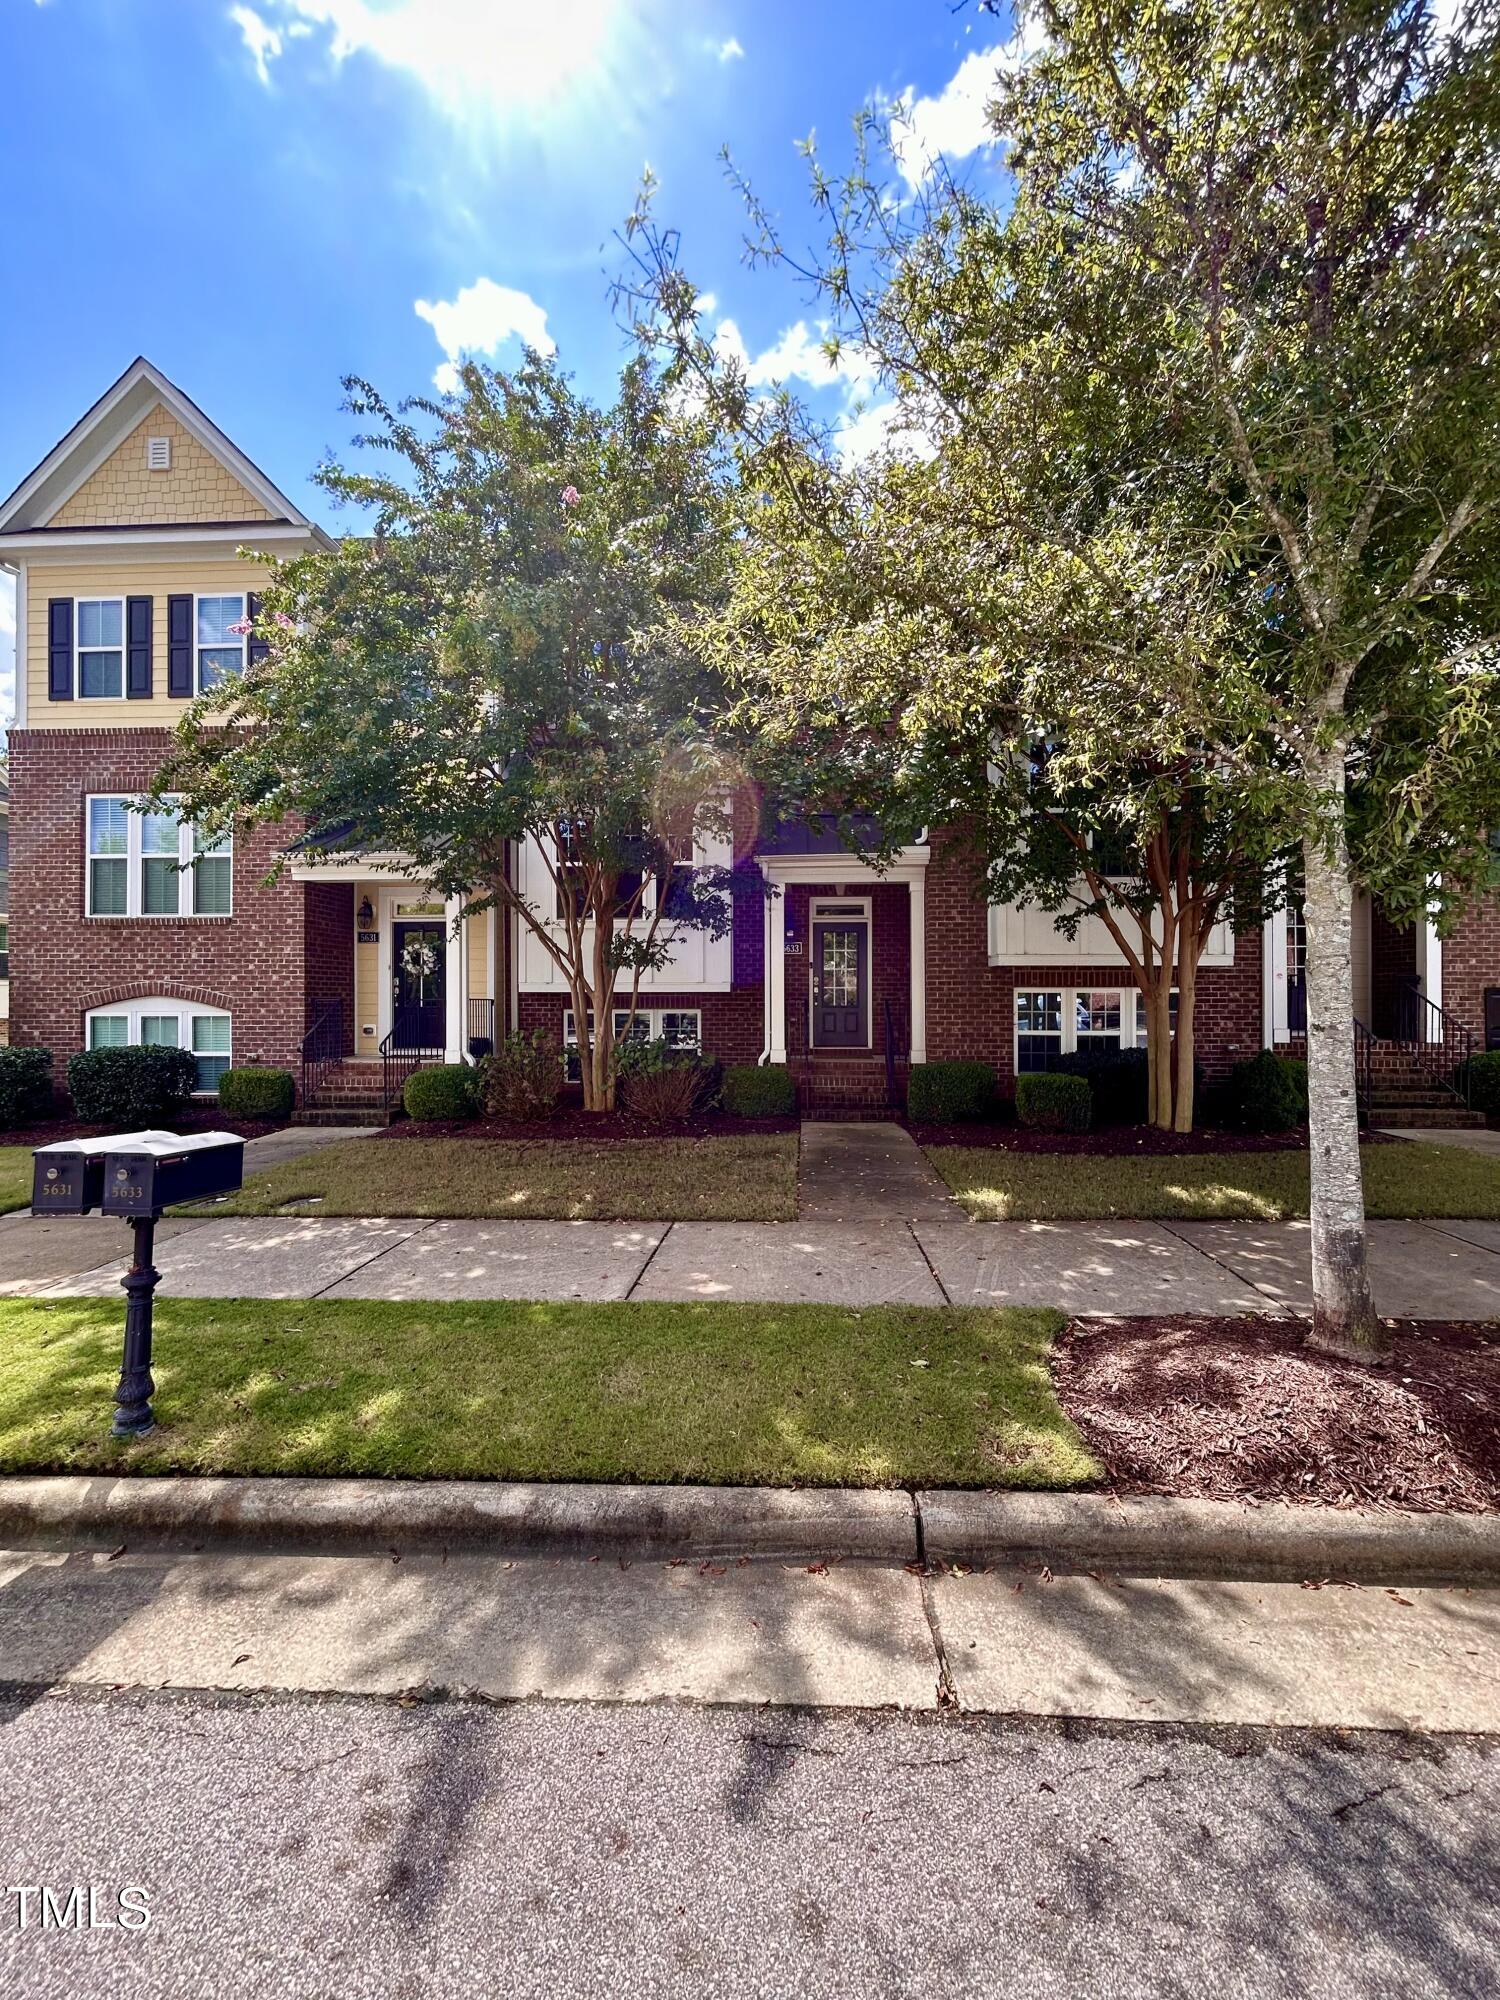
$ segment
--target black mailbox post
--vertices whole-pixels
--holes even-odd
[[[114,1436],[122,1438],[146,1436],[154,1427],[151,1363],[153,1294],[160,1276],[153,1263],[155,1222],[165,1207],[236,1191],[242,1186],[244,1140],[231,1133],[205,1133],[185,1137],[162,1131],[146,1131],[36,1149],[32,1213],[83,1214],[94,1208],[132,1222],[134,1239],[132,1263],[122,1282],[127,1298],[123,1362],[115,1397]]]

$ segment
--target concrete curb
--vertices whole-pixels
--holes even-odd
[[[917,1558],[915,1503],[907,1492],[512,1482],[71,1476],[0,1479],[0,1545],[12,1547],[271,1548],[323,1553],[454,1551],[505,1554],[863,1559],[908,1562]]]
[[[1194,1499],[931,1490],[918,1496],[924,1549],[929,1560],[980,1564],[1032,1560],[1073,1571],[1098,1568],[1152,1575],[1257,1581],[1341,1579],[1379,1584],[1500,1584],[1500,1515],[1418,1513],[1289,1505],[1258,1506]]]
[[[1337,1578],[1363,1583],[1500,1585],[1500,1515],[1439,1515],[1095,1495],[680,1486],[273,1478],[110,1477],[0,1477],[0,1546],[14,1548],[247,1549],[339,1554],[452,1552],[505,1555],[864,1560],[888,1562],[1045,1563],[1060,1572],[1102,1569],[1150,1576],[1278,1581]]]

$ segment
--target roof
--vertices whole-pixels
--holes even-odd
[[[146,358],[140,355],[0,505],[0,550],[6,537],[47,532],[53,516],[86,479],[159,403],[165,406],[189,434],[253,495],[271,518],[268,523],[214,523],[225,528],[276,526],[306,531],[325,543],[329,539],[186,395]],[[172,532],[159,525],[141,532],[160,534]]]

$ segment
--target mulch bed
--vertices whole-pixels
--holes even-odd
[[[1245,1501],[1279,1501],[1437,1511],[1500,1510],[1500,1327],[1442,1322],[1397,1322],[1393,1364],[1376,1367],[1347,1362],[1307,1348],[1304,1322],[1164,1317],[1125,1321],[1073,1322],[1054,1351],[1053,1372],[1061,1404],[1106,1468],[1107,1482],[1116,1492]]]
[[[586,1140],[597,1144],[670,1138],[705,1138],[794,1133],[800,1128],[796,1118],[747,1118],[708,1113],[687,1118],[652,1122],[621,1111],[592,1113],[564,1105],[552,1118],[542,1121],[487,1119],[468,1121],[400,1121],[374,1134],[379,1139],[446,1139],[549,1142]]]
[[[1282,1132],[1259,1133],[1207,1128],[1180,1135],[1147,1126],[1104,1127],[1081,1133],[1044,1132],[1009,1124],[974,1123],[933,1126],[915,1124],[909,1128],[918,1145],[955,1146],[1044,1154],[1085,1154],[1095,1157],[1211,1154],[1272,1151],[1307,1151],[1308,1135],[1306,1126]],[[1363,1144],[1400,1144],[1385,1134],[1362,1135]]]
[[[162,1128],[180,1135],[206,1131],[228,1131],[248,1139],[286,1129],[286,1120],[259,1120],[227,1117],[214,1111],[192,1113],[186,1116],[174,1116],[170,1124]],[[45,1125],[4,1133],[0,1137],[5,1145],[34,1148],[69,1140],[95,1137],[120,1131],[120,1125],[92,1124],[74,1120],[58,1120]]]

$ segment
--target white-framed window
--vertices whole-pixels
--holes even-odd
[[[198,595],[195,600],[195,647],[197,687],[200,694],[219,685],[227,678],[243,670],[248,632],[246,597],[242,594]]]
[[[80,699],[123,699],[125,695],[124,603],[123,597],[74,599],[74,629],[76,684]]]
[[[129,795],[90,795],[85,802],[86,866],[86,912],[89,916],[134,917],[227,916],[232,914],[232,842],[227,833],[215,841],[201,835],[170,806],[153,814],[133,811]]]
[[[1136,988],[1016,988],[1014,1065],[1017,1075],[1053,1069],[1061,1056],[1079,1051],[1145,1048],[1148,1042],[1144,1000]],[[1175,1028],[1177,993],[1171,995],[1172,1019]]]
[[[617,1007],[612,1012],[613,1033],[617,1042],[629,1039],[645,1042],[663,1038],[674,1048],[699,1053],[702,1046],[702,1018],[700,1009],[642,1007],[636,1008],[633,1019],[629,1007]],[[572,1008],[564,1008],[562,1018],[562,1042],[567,1055],[567,1074],[570,1081],[578,1080],[576,1017]],[[592,1035],[593,1017],[590,1011],[589,1026]]]
[[[194,1057],[197,1071],[196,1094],[213,1095],[231,1060],[231,1014],[166,997],[148,997],[93,1010],[86,1016],[86,1039],[89,1049],[128,1046],[163,1046],[187,1049]]]

